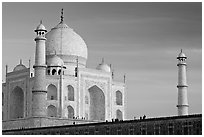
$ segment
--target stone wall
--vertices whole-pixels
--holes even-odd
[[[72,119],[60,118],[38,117],[33,117],[31,118],[27,118],[15,120],[3,121],[2,124],[2,128],[3,130],[18,129],[26,128],[41,127],[57,126],[66,125],[80,124],[89,123],[96,123],[97,121],[84,120],[78,119]]]
[[[153,118],[147,119],[141,119],[122,121],[107,122],[83,124],[68,125],[58,126],[49,127],[29,128],[25,129],[7,130],[3,130],[2,133],[4,135],[21,135],[25,134],[30,135],[34,135],[32,134],[39,135],[41,134],[46,135],[80,135],[92,135],[96,134],[103,135],[201,135],[202,133],[202,113],[197,115],[178,116],[170,117]]]

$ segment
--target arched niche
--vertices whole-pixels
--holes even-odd
[[[92,120],[105,120],[105,96],[103,92],[98,86],[95,85],[93,86],[88,89],[89,93],[90,104],[89,107],[89,119]]]
[[[118,90],[117,92],[116,90],[116,105],[122,105],[122,92]]]
[[[23,88],[21,88],[17,86],[17,87],[14,88],[10,95],[10,119],[14,119],[23,118],[24,116],[24,93],[22,89]]]
[[[57,100],[57,89],[55,85],[51,84],[47,87],[47,92],[48,90],[47,95],[47,100]]]
[[[68,85],[67,89],[68,87],[68,100],[70,101],[74,101],[74,90],[73,86],[69,85]]]
[[[56,75],[57,72],[56,69],[53,69],[52,71],[52,75]]]
[[[85,104],[89,104],[89,100],[87,94],[85,97]]]
[[[4,93],[2,91],[2,107],[4,104]]]
[[[57,117],[57,108],[55,106],[51,105],[50,104],[47,108],[47,116],[50,117]]]
[[[123,119],[123,115],[121,111],[118,109],[116,112],[116,118],[120,120],[122,120]]]
[[[73,107],[69,105],[67,108],[68,112],[68,118],[71,118],[71,120],[74,116],[74,108]]]

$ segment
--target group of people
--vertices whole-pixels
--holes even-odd
[[[145,119],[146,119],[146,115],[144,115],[142,116],[144,117],[140,116],[140,120]],[[134,120],[136,120],[136,117],[134,117]]]
[[[73,119],[80,119],[78,115],[77,117],[73,117]],[[85,120],[85,117],[80,118],[83,120]]]

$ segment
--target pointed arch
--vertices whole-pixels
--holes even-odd
[[[57,108],[55,106],[51,105],[50,104],[47,108],[47,116],[52,117],[57,117]]]
[[[85,97],[85,104],[89,104],[89,100],[87,94]]]
[[[2,107],[4,104],[4,93],[2,91]]]
[[[57,71],[55,70],[57,69],[53,69],[52,71],[52,75],[55,75]]]
[[[74,90],[73,86],[69,85],[68,86],[68,100],[70,101],[74,101]]]
[[[47,92],[48,90],[47,95],[47,100],[57,100],[57,89],[55,85],[51,84],[47,87]]]
[[[117,109],[116,114],[116,118],[120,120],[124,119],[123,118],[123,115],[121,111],[122,110]]]
[[[10,100],[10,119],[12,119],[23,118],[24,116],[24,93],[22,89],[23,88],[21,88],[17,86],[16,86],[12,92],[11,91]]]
[[[118,90],[117,92],[116,90],[116,104],[118,105],[122,105],[122,92]]]
[[[89,93],[90,104],[89,107],[89,119],[92,120],[105,120],[105,96],[103,92],[98,86],[95,85],[93,86],[88,89]]]
[[[67,108],[68,112],[68,118],[71,118],[71,120],[74,116],[74,108],[73,107],[69,105]]]
[[[61,69],[58,70],[58,75],[61,75]]]

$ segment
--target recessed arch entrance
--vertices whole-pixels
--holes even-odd
[[[52,117],[57,117],[57,108],[55,106],[51,105],[49,105],[47,109],[47,116]]]
[[[88,89],[89,93],[90,98],[89,96],[90,103],[88,104],[90,104],[89,107],[89,119],[92,120],[105,120],[105,96],[103,92],[98,86],[95,85],[93,86]]]
[[[68,112],[68,118],[73,118],[74,116],[74,111],[73,107],[69,105],[67,108]]]
[[[22,89],[22,88],[19,87],[17,85],[11,93],[10,96],[10,119],[14,119],[23,118],[24,116],[24,93]]]
[[[116,91],[116,104],[118,105],[122,105],[122,95],[121,91],[117,90],[119,91]]]
[[[55,85],[51,84],[47,87],[48,94],[47,92],[47,100],[57,100],[57,89]]]
[[[116,112],[116,117],[118,120],[122,120],[123,119],[123,115],[121,111],[118,109]]]

